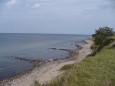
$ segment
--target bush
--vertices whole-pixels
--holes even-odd
[[[95,45],[101,45],[103,42],[103,40],[107,40],[105,39],[114,35],[114,32],[112,28],[105,26],[107,27],[100,27],[97,31],[96,29],[95,34],[92,35],[94,42]]]
[[[107,27],[100,27],[97,31],[96,29],[95,34],[92,35],[94,43],[91,47],[91,48],[93,51],[90,55],[94,56],[96,53],[100,51],[103,47],[108,45],[114,41],[111,37],[114,36],[114,32],[112,28],[105,26]]]

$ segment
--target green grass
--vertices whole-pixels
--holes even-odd
[[[40,86],[39,82],[35,81],[34,84],[34,86]]]
[[[68,64],[66,65],[65,65],[60,69],[61,71],[66,70],[68,70],[72,68],[73,66],[73,64]]]
[[[105,48],[100,52],[95,55],[97,56],[86,58],[82,61],[73,65],[73,67],[69,70],[66,71],[63,75],[54,80],[49,84],[43,85],[46,86],[115,86],[115,49],[107,49]],[[68,65],[67,68],[68,69]],[[66,69],[65,67],[64,69]]]

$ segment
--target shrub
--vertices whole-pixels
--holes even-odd
[[[105,26],[107,27],[100,27],[97,31],[96,29],[95,34],[92,35],[94,43],[91,47],[91,48],[93,51],[91,55],[93,55],[93,56],[98,52],[105,46],[108,45],[114,41],[111,37],[114,36],[114,32],[112,28]]]
[[[105,26],[107,27],[100,27],[97,31],[96,29],[95,34],[92,35],[94,42],[95,45],[99,45],[102,44],[103,40],[105,40],[105,39],[114,35],[114,32],[112,28]]]

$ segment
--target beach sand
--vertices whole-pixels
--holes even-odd
[[[9,81],[0,86],[33,86],[34,81],[38,81],[40,84],[44,84],[51,81],[53,79],[57,76],[63,73],[64,72],[59,71],[60,68],[67,64],[72,64],[76,62],[78,62],[83,59],[89,54],[91,53],[91,51],[90,47],[92,43],[92,41],[90,40],[86,40],[87,43],[85,44],[80,45],[83,47],[81,48],[83,49],[79,50],[79,55],[75,57],[77,58],[73,59],[68,59],[57,61],[48,62],[40,67],[39,68],[35,68],[35,69],[30,72],[32,73],[29,73],[13,80],[11,81]]]

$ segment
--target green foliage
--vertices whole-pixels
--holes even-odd
[[[99,45],[102,44],[103,40],[105,40],[105,39],[114,35],[113,29],[109,27],[105,26],[107,27],[101,27],[97,30],[94,32],[96,33],[91,36],[94,38],[94,43],[95,45]]]
[[[95,56],[93,55],[97,55],[95,54],[100,51],[103,47],[108,45],[114,41],[114,39],[112,37],[114,36],[114,32],[112,28],[105,26],[107,27],[101,27],[97,30],[96,30],[95,34],[92,35],[94,43],[91,47],[91,49],[94,51],[89,55]]]
[[[68,65],[64,65],[60,70],[68,70],[70,69],[75,65],[71,64],[66,64]]]

